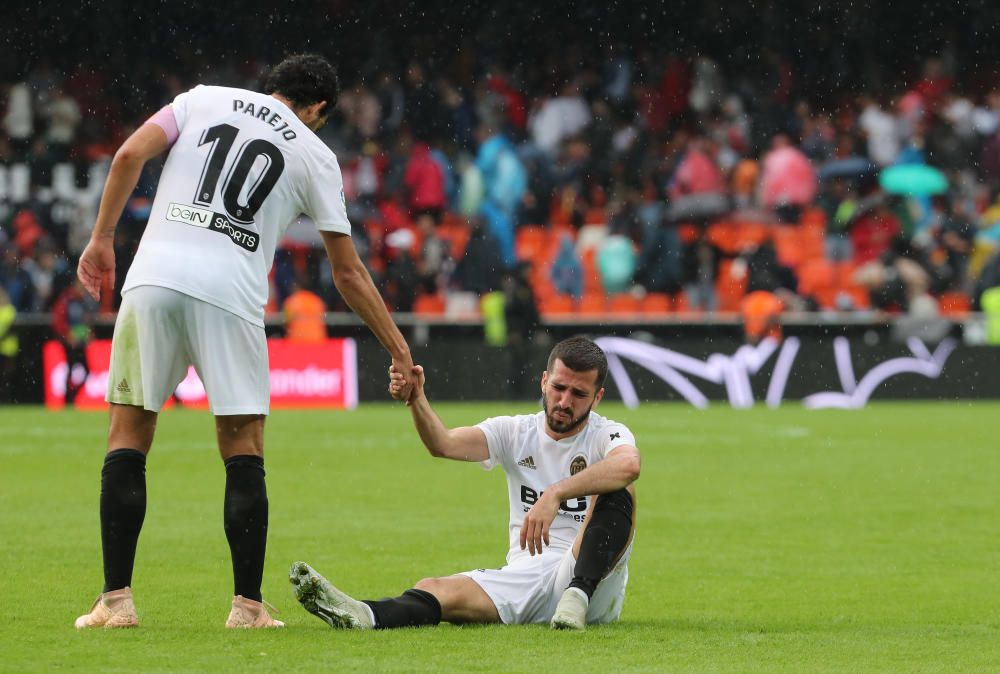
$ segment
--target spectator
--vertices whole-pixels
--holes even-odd
[[[28,313],[35,310],[37,293],[32,278],[28,271],[21,266],[21,261],[16,248],[13,244],[7,244],[2,247],[0,262],[0,284],[11,306],[19,313]]]
[[[607,236],[600,244],[596,256],[597,267],[600,274],[602,285],[606,294],[612,294],[623,293],[631,287],[636,265],[636,257],[632,241],[628,238],[620,234]]]
[[[87,356],[87,347],[91,338],[93,320],[96,308],[80,281],[74,278],[72,284],[61,293],[52,307],[52,323],[53,331],[63,346],[66,356],[65,405],[72,406],[79,392],[85,385],[90,372]],[[84,376],[78,377],[76,371],[79,366]]]
[[[514,251],[514,225],[521,202],[527,189],[527,176],[523,165],[509,140],[502,134],[492,132],[487,126],[480,129],[480,136],[483,140],[476,158],[476,165],[482,177],[484,196],[479,210],[487,222],[491,234],[499,246],[502,262],[505,267],[512,267],[516,262]]]
[[[968,265],[978,228],[969,215],[961,200],[946,200],[946,216],[937,235],[937,239],[946,256],[947,274],[948,281],[947,288],[953,290],[966,290]]]
[[[406,69],[405,76],[406,87],[405,92],[405,120],[411,132],[416,140],[425,142],[437,136],[437,130],[441,120],[445,117],[436,91],[427,78],[424,65],[416,61],[411,61]]]
[[[772,139],[772,148],[765,156],[762,163],[760,191],[762,204],[775,209],[780,221],[794,223],[798,222],[802,207],[811,203],[816,194],[817,188],[815,169],[806,156],[798,149],[793,146],[787,136],[779,134]]]
[[[405,171],[404,182],[408,195],[408,204],[411,216],[415,217],[422,214],[429,214],[438,222],[445,206],[445,178],[442,168],[432,155],[430,147],[425,142],[415,142]]]
[[[536,112],[530,118],[529,125],[534,143],[540,150],[550,156],[554,157],[562,141],[582,131],[591,121],[591,111],[574,84],[568,83],[561,88],[559,95],[544,100]]]
[[[872,307],[883,311],[908,313],[915,300],[926,295],[931,285],[932,278],[920,253],[902,237],[896,237],[877,259],[871,260],[857,269],[854,274],[854,282],[869,289]]]
[[[285,320],[286,332],[286,338],[293,342],[306,343],[315,343],[324,341],[327,337],[327,332],[325,320],[326,307],[322,299],[316,294],[307,289],[309,285],[306,278],[300,275],[293,284],[292,292],[286,299],[282,308]]]
[[[416,298],[416,291],[419,281],[419,273],[411,251],[415,243],[414,233],[408,229],[398,229],[386,237],[386,244],[390,252],[385,281],[385,294],[388,305],[398,312],[411,312]]]
[[[867,156],[880,167],[888,166],[894,163],[900,151],[900,134],[897,123],[894,117],[882,109],[873,97],[864,97],[859,101],[862,111],[858,119],[859,126],[863,131],[867,140]]]
[[[682,260],[682,249],[677,227],[664,225],[662,206],[655,202],[646,202],[637,209],[637,217],[641,231],[641,243],[639,255],[636,264],[635,280],[645,291],[675,293],[681,288]]]
[[[514,398],[518,398],[525,393],[526,384],[533,380],[533,373],[528,372],[530,357],[530,347],[534,340],[535,333],[540,323],[540,317],[531,282],[531,264],[521,262],[512,273],[505,276],[504,287],[505,298],[504,311],[507,334],[508,357],[510,361],[509,390]]]
[[[436,224],[433,217],[429,214],[422,214],[417,219],[415,223],[421,239],[421,251],[417,263],[417,269],[420,280],[420,284],[426,294],[434,294],[447,284],[447,278],[453,266],[450,254],[450,242],[438,235]]]
[[[76,130],[82,118],[77,102],[60,87],[56,86],[52,90],[50,98],[43,111],[43,116],[47,121],[46,139],[53,160],[57,162],[66,161],[69,157],[70,148],[76,136]]]
[[[34,115],[31,90],[28,84],[23,81],[10,86],[7,92],[6,113],[3,119],[3,128],[9,139],[15,157],[24,159],[31,144],[34,131]]]
[[[858,207],[858,203],[851,188],[846,180],[842,178],[834,178],[821,193],[817,201],[826,216],[826,257],[835,262],[843,262],[850,261],[854,255],[848,231],[849,224],[853,218]]]
[[[687,247],[685,251],[683,284],[689,308],[696,311],[704,311],[708,313],[714,313],[717,308],[717,301],[716,282],[721,251],[709,242],[703,230],[696,242]]]
[[[354,88],[342,92],[338,100],[338,107],[348,127],[353,130],[359,140],[369,141],[377,137],[382,115],[382,106],[378,98],[362,78]]]
[[[583,288],[583,267],[576,253],[572,238],[564,232],[560,237],[557,252],[552,265],[550,274],[552,282],[557,293],[573,296],[577,300],[582,296]]]
[[[4,289],[0,286],[0,404],[15,402],[11,398],[11,390],[15,375],[19,345],[18,337],[14,329],[14,323],[17,316],[17,310],[11,303],[7,294]]]
[[[900,234],[900,226],[898,220],[888,209],[883,202],[856,217],[850,229],[851,244],[854,252],[854,261],[861,264],[876,260],[888,250],[894,238]]]
[[[49,311],[71,272],[65,258],[58,256],[50,241],[44,240],[36,247],[36,256],[22,259],[22,267],[31,276],[31,280],[35,290],[33,311]]]
[[[774,294],[766,290],[754,290],[746,295],[741,302],[740,311],[743,322],[745,340],[749,344],[754,345],[766,338],[782,340],[782,333],[780,316],[784,309],[782,301]]]
[[[713,158],[709,156],[707,144],[701,139],[694,139],[688,145],[687,150],[677,167],[669,187],[669,193],[672,199],[676,199],[689,195],[719,193],[725,192],[725,183],[720,170]]]
[[[501,275],[507,267],[499,254],[495,240],[487,229],[482,218],[475,218],[472,222],[469,239],[463,256],[457,265],[453,279],[460,289],[480,294],[492,291],[499,287]]]

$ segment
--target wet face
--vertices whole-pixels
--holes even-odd
[[[585,423],[591,410],[602,398],[605,389],[597,389],[597,369],[581,372],[577,372],[566,367],[561,360],[556,359],[552,370],[544,373],[542,379],[543,406],[549,430],[557,435],[567,436],[577,431],[581,425]]]

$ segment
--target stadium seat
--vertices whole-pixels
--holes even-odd
[[[596,262],[596,248],[585,248],[581,255],[581,261],[583,269],[584,294],[603,294],[603,288],[599,271]]]
[[[539,311],[545,317],[562,317],[574,314],[574,302],[572,297],[568,295],[554,294],[548,296],[539,298]]]
[[[825,232],[827,221],[826,214],[822,208],[816,207],[810,207],[803,210],[800,220],[799,226],[802,228],[815,228]]]
[[[692,311],[691,307],[690,307],[686,293],[682,291],[677,293],[673,297],[673,311],[680,313],[687,313]]]
[[[854,309],[859,310],[869,309],[871,305],[870,293],[866,288],[855,285],[844,285],[838,288],[837,295],[840,296],[842,295],[849,299],[853,305]]]
[[[718,309],[722,312],[734,312],[739,311],[742,298],[745,294],[747,281],[745,277],[738,279],[731,274],[732,260],[726,259],[720,262],[716,282],[716,290],[718,297]]]
[[[607,221],[605,210],[600,207],[591,207],[586,213],[584,221],[585,225],[595,225],[604,226]]]
[[[831,262],[821,258],[807,260],[800,266],[797,273],[799,284],[799,292],[804,295],[816,296],[837,287],[837,271]]]
[[[946,316],[959,317],[967,315],[971,309],[971,303],[970,299],[966,294],[957,292],[949,292],[941,295],[939,299],[939,309],[941,314]]]
[[[638,299],[629,293],[621,293],[610,296],[607,305],[607,310],[611,313],[619,315],[634,316],[638,315],[640,311],[640,304]]]
[[[531,261],[540,260],[546,252],[548,233],[546,229],[540,226],[534,225],[526,225],[517,230],[515,242],[515,251],[516,257],[520,260],[527,260]]]
[[[450,252],[453,259],[458,261],[462,257],[470,235],[470,230],[467,224],[460,220],[452,220],[438,227],[438,234],[450,243]]]
[[[772,232],[772,236],[778,260],[784,266],[795,268],[799,266],[800,262],[804,259],[800,247],[795,227],[787,226],[776,226]]]
[[[580,300],[577,306],[577,312],[582,315],[594,316],[606,313],[606,299],[603,293],[599,292],[595,293],[591,292],[589,293],[585,291],[584,295]]]
[[[419,296],[415,299],[413,309],[414,313],[424,316],[442,316],[445,312],[445,300],[440,294],[424,294]]]
[[[810,226],[800,226],[796,231],[796,243],[801,255],[800,260],[803,262],[811,260],[820,259],[825,257],[825,231],[822,227]]]
[[[672,300],[670,296],[664,293],[649,293],[643,297],[639,304],[640,311],[645,314],[665,314],[670,313],[672,306]]]

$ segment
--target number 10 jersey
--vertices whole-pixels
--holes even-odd
[[[169,153],[160,178],[149,220],[122,291],[145,284],[174,289],[229,311],[261,327],[268,296],[268,277],[277,244],[289,224],[302,213],[311,217],[318,230],[350,234],[351,228],[346,213],[341,172],[334,153],[284,104],[269,95],[236,88],[199,86],[176,97],[171,105],[179,134]]]

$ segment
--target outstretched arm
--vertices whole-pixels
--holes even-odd
[[[332,270],[335,285],[351,309],[363,320],[390,355],[394,366],[401,372],[409,373],[413,366],[411,354],[405,339],[391,317],[367,270],[360,258],[349,235],[326,231],[321,232]],[[404,379],[405,393],[410,392],[412,385]]]
[[[470,462],[489,460],[489,450],[485,434],[479,427],[461,427],[450,429],[444,424],[433,410],[424,392],[425,377],[422,366],[417,365],[412,368],[413,389],[408,398],[402,395],[402,376],[394,367],[390,371],[390,392],[397,400],[405,400],[410,408],[414,424],[423,443],[432,456]]]
[[[610,451],[604,459],[569,477],[555,483],[546,489],[524,517],[520,535],[521,550],[528,549],[532,555],[542,553],[542,543],[549,545],[549,530],[562,502],[576,497],[597,495],[617,491],[626,487],[638,479],[640,470],[640,456],[637,448],[629,445],[621,445]]]
[[[169,145],[166,132],[156,124],[146,123],[133,133],[115,153],[104,189],[91,239],[81,256],[77,273],[86,290],[96,299],[100,299],[101,285],[113,286],[115,278],[115,260],[113,244],[114,233],[125,205],[135,187],[144,164],[150,159],[164,152]]]

